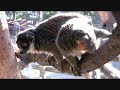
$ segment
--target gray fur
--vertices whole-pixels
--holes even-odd
[[[96,37],[93,26],[92,26],[83,18],[73,18],[69,20],[64,24],[63,24],[58,33],[56,40],[56,45],[58,49],[61,53],[64,57],[65,56],[66,59],[69,63],[73,69],[73,71],[75,74],[76,75],[80,73],[80,71],[77,67],[77,64],[76,57],[81,56],[86,53],[91,53],[95,52],[96,48],[95,43],[96,45]],[[78,41],[80,42],[79,46],[80,45],[84,48],[82,48],[78,51],[79,50],[74,50],[78,44],[79,43],[75,43]]]
[[[67,21],[70,19],[75,17],[84,18],[84,16],[78,13],[62,13],[55,15],[46,20],[41,22],[37,25],[36,24],[36,28],[29,30],[25,30],[25,31],[20,33],[19,35],[18,33],[17,39],[17,43],[19,47],[22,51],[20,52],[25,53],[28,51],[29,51],[28,48],[30,49],[30,44],[33,43],[34,43],[34,47],[33,45],[34,49],[32,50],[43,51],[47,51],[48,53],[52,53],[53,55],[56,59],[59,65],[61,65],[61,64],[63,57],[57,48],[55,42],[55,40],[57,36],[58,32],[60,29],[61,25],[62,25]],[[28,49],[23,50],[25,49],[21,49],[22,44],[26,42],[27,43],[27,47],[26,48]],[[33,40],[30,41],[29,38],[30,38],[33,37],[34,37]],[[28,39],[28,35],[29,37]]]

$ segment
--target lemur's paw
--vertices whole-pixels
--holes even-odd
[[[81,72],[79,68],[76,67],[72,68],[74,67],[70,67],[70,70],[73,75],[77,76],[81,76]]]
[[[63,63],[61,62],[62,63],[57,63],[58,67],[58,70],[61,70],[59,71],[64,72]]]
[[[46,59],[47,62],[50,66],[51,64],[51,60],[55,58],[54,57],[50,55],[48,55]]]
[[[57,69],[62,72],[64,72],[63,65],[63,64],[64,63],[60,62],[55,63],[57,64]],[[51,65],[51,61],[55,59],[53,56],[49,55],[49,57],[48,55],[46,60],[49,65]]]

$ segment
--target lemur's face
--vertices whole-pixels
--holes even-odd
[[[87,52],[91,53],[95,52],[96,48],[95,43],[92,37],[90,36],[88,35],[90,34],[84,33],[80,33],[82,34],[78,33],[82,36],[81,37],[80,36],[76,42],[76,46],[75,50],[78,51],[76,50],[81,51],[81,54],[85,54],[83,53]]]
[[[16,43],[17,43],[18,48],[20,49],[20,53],[23,54],[25,54],[30,48],[30,44],[33,43],[34,35],[28,31],[26,32],[25,32],[18,34]]]

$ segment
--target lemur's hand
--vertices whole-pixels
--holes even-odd
[[[17,46],[17,45],[12,44],[13,48],[15,53],[19,53],[20,51],[20,50]]]

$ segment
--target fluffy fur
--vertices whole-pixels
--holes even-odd
[[[45,51],[49,53],[52,53],[55,58],[56,58],[58,65],[60,65],[62,70],[62,63],[63,57],[57,48],[55,42],[55,40],[57,36],[58,32],[60,29],[61,25],[62,25],[67,21],[73,18],[78,18],[76,17],[83,18],[86,20],[91,21],[87,18],[86,18],[82,15],[78,13],[59,13],[61,14],[57,14],[44,21],[40,22],[37,26],[36,24],[36,28],[32,29],[29,29],[19,33],[17,37],[17,42],[16,42],[20,50],[20,52],[24,54],[25,53],[30,50],[35,51],[33,50],[38,51]]]
[[[77,67],[77,63],[76,58],[77,56],[81,56],[86,53],[93,53],[96,49],[96,36],[94,30],[94,28],[87,22],[89,21],[87,21],[82,18],[73,18],[69,20],[64,24],[63,24],[59,32],[58,33],[56,40],[56,45],[61,54],[64,56],[71,66],[75,75],[80,73],[80,71]]]

